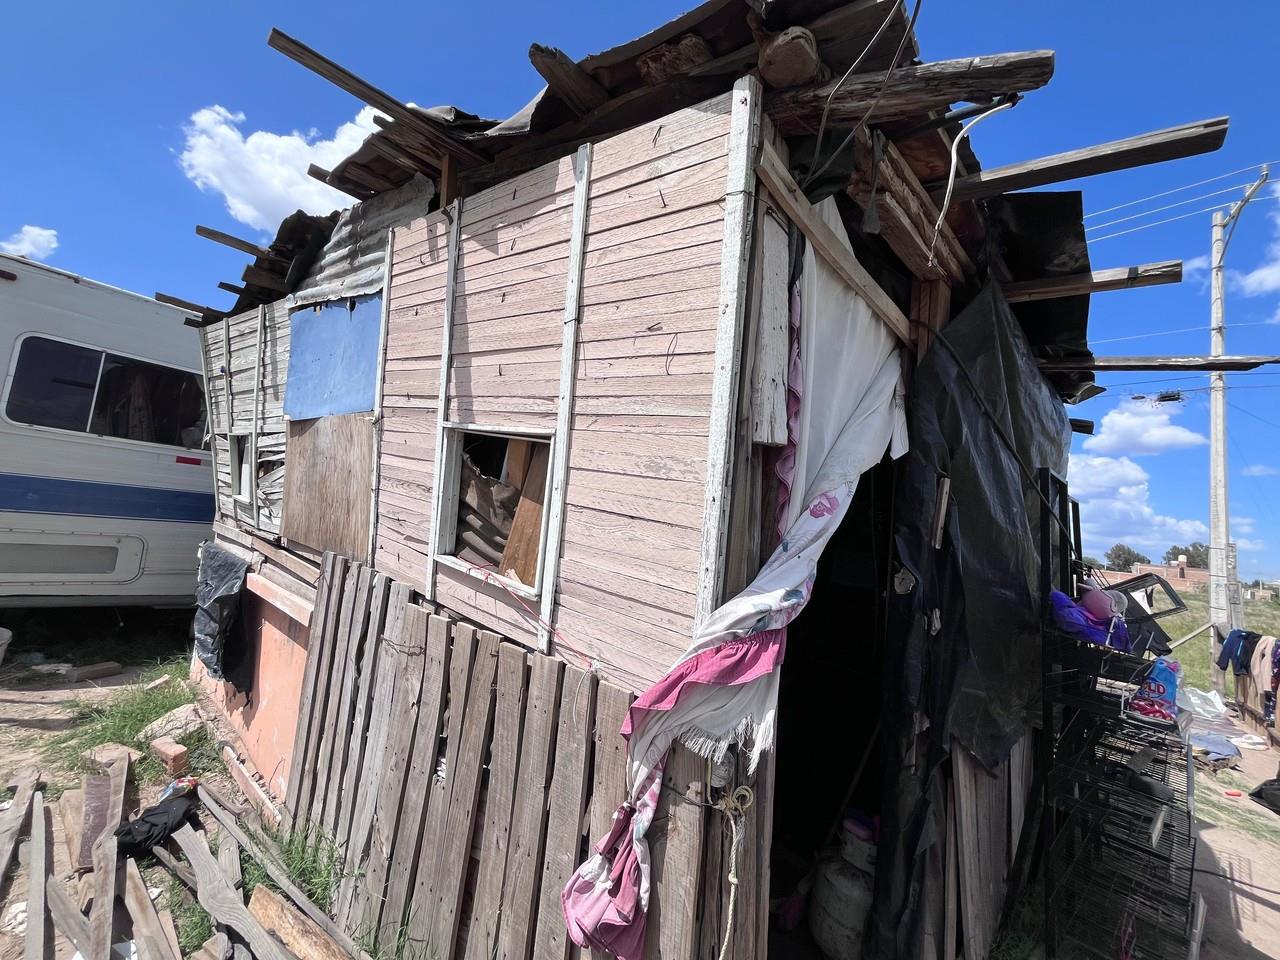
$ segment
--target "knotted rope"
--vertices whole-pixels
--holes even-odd
[[[718,960],[725,960],[731,940],[739,881],[737,873],[737,856],[740,839],[741,823],[745,812],[754,803],[754,792],[750,787],[743,785],[723,795],[713,806],[728,818],[732,833],[728,875],[730,891],[723,938]]]

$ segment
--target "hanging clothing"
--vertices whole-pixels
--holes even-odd
[[[1254,632],[1237,629],[1231,631],[1222,645],[1217,661],[1218,669],[1225,670],[1231,666],[1236,677],[1250,674],[1250,664],[1253,653],[1262,635]]]
[[[567,930],[578,946],[605,950],[622,960],[640,960],[650,891],[649,849],[646,835],[656,809],[666,755],[677,739],[702,756],[719,760],[736,744],[749,751],[751,769],[773,744],[780,672],[788,626],[806,605],[813,589],[819,556],[844,517],[861,475],[889,453],[896,458],[907,451],[907,435],[897,339],[831,268],[808,249],[790,301],[793,347],[788,382],[788,448],[779,461],[781,541],[752,584],[709,616],[680,660],[633,704],[621,732],[628,739],[629,797],[614,815],[613,828],[570,879],[561,896]],[[839,237],[846,235],[833,199],[815,207]]]

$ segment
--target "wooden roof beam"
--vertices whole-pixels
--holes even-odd
[[[269,248],[260,245],[202,225],[196,225],[195,232],[199,236],[257,258],[283,259],[275,256]]]
[[[952,194],[952,202],[980,199],[1008,192],[1212,152],[1222,147],[1227,132],[1229,117],[1220,117],[1152,132],[1087,148],[1057,154],[1029,161],[994,168],[957,179]],[[945,185],[936,185],[935,194],[941,194]]]
[[[774,91],[766,97],[766,110],[785,136],[815,132],[828,97],[831,101],[828,122],[832,129],[850,125],[861,119],[875,102],[869,122],[878,123],[919,117],[959,101],[984,102],[1002,94],[1021,93],[1044,86],[1054,74],[1054,53],[1050,49],[957,59],[897,68],[885,86],[886,71],[854,74],[841,85],[838,80],[824,85]],[[875,101],[883,85],[883,95]]]
[[[1127,267],[1106,269],[1091,272],[1008,283],[1002,287],[1008,303],[1017,303],[1074,296],[1093,293],[1182,282],[1183,266],[1181,259],[1160,262]]]
[[[370,191],[359,191],[346,185],[335,184],[330,181],[331,172],[315,164],[310,164],[307,171],[309,176],[350,196],[359,201],[369,199]]]
[[[357,163],[348,163],[342,170],[341,179],[349,180],[376,193],[388,191],[396,188],[396,184],[376,174],[367,168]]]
[[[1044,358],[1039,361],[1041,371],[1074,371],[1129,372],[1177,370],[1199,372],[1216,372],[1249,371],[1263,365],[1280,363],[1280,356],[1113,356],[1105,357]]]
[[[195,303],[185,299],[159,292],[155,292],[154,299],[159,302],[185,310],[203,317],[212,316],[220,317],[225,315],[220,311],[208,306]]]
[[[411,171],[435,176],[439,170],[442,162],[441,158],[428,159],[414,154],[392,139],[389,134],[370,137],[366,141],[366,145],[383,157]]]
[[[225,282],[219,282],[217,285],[219,289],[223,290],[237,296],[243,295],[245,291],[245,287]]]
[[[468,146],[454,139],[436,125],[400,101],[299,41],[274,27],[267,40],[270,46],[362,101],[403,124],[417,134],[439,154],[453,156],[464,165],[477,165],[487,162],[487,158]]]
[[[241,279],[246,283],[265,288],[280,293],[289,293],[289,287],[285,279],[252,264],[245,268]]]
[[[551,91],[559,97],[579,117],[604,104],[610,97],[608,91],[572,60],[560,49],[535,43],[530,46],[528,55],[532,65],[547,83]]]

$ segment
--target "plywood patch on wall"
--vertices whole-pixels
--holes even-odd
[[[283,537],[318,550],[330,550],[349,557],[362,557],[368,553],[370,480],[374,451],[374,428],[368,414],[349,414],[302,421],[292,421],[288,423],[286,454],[290,468],[285,475]]]

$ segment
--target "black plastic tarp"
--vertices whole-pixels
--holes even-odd
[[[240,613],[240,595],[246,579],[247,565],[245,560],[215,542],[208,541],[202,544],[196,594],[196,610],[192,628],[196,654],[211,676],[219,680],[226,679],[224,654],[228,638],[235,627]]]
[[[1034,471],[1047,466],[1064,476],[1071,433],[1059,394],[1040,373],[1025,336],[996,286],[989,286],[945,328],[914,373],[909,405],[910,451],[902,463],[895,509],[896,574],[890,600],[890,637],[898,638],[887,651],[885,722],[888,769],[878,862],[874,936],[877,957],[916,956],[921,928],[924,866],[931,846],[945,838],[940,770],[954,740],[990,769],[1002,761],[1025,731],[1028,713],[1038,705],[1040,692],[1038,504]],[[939,547],[934,545],[942,478],[950,481]]]

